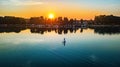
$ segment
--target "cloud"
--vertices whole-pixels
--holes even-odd
[[[18,6],[21,5],[19,6],[24,5],[22,6],[27,5],[40,5],[44,3],[39,1],[33,0],[23,0],[25,1],[21,0],[1,0],[0,3],[0,4],[5,5],[14,5]]]

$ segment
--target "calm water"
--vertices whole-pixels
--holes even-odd
[[[27,30],[18,31],[17,33],[13,32],[6,32],[8,33],[2,31],[0,34],[0,67],[81,67],[120,67],[120,35],[118,32],[114,33],[110,32],[111,31],[103,32],[102,32],[98,30],[97,31],[93,29],[83,29],[85,30],[78,29],[73,31],[69,30],[65,31],[65,30],[60,32],[60,31],[57,30],[53,31],[44,31],[44,33],[40,31],[37,31],[37,33],[34,32],[37,30],[33,29],[35,30],[25,29]],[[65,38],[66,42],[64,42],[64,38]]]

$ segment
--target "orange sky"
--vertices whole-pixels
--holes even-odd
[[[120,6],[119,8],[120,4],[119,5],[120,1],[120,0],[105,0],[107,1],[103,0],[0,0],[0,15],[3,16],[7,15],[12,16],[16,16],[23,17],[27,18],[35,16],[43,16],[47,17],[49,13],[51,13],[55,14],[55,17],[59,17],[60,16],[64,17],[73,18],[82,19],[80,18],[87,19],[93,19],[94,17],[94,16],[102,14],[111,14],[120,16],[119,10],[120,12]]]

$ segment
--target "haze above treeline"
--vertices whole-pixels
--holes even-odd
[[[90,24],[96,24],[100,25],[101,24],[105,24],[106,25],[107,24],[120,25],[120,17],[119,16],[107,15],[98,15],[100,16],[95,16],[94,20],[90,19],[92,20],[81,19],[77,19],[73,18],[69,19],[66,17],[62,17],[54,18],[50,19],[52,18],[46,18],[42,16],[38,17],[31,17],[30,19],[20,18],[22,17],[8,16],[0,16],[0,24],[57,24],[57,25],[61,24],[65,25],[66,24],[71,24],[71,25],[83,22],[86,22]]]

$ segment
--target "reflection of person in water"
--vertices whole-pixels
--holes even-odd
[[[64,38],[63,44],[65,47],[66,43],[66,39]]]

